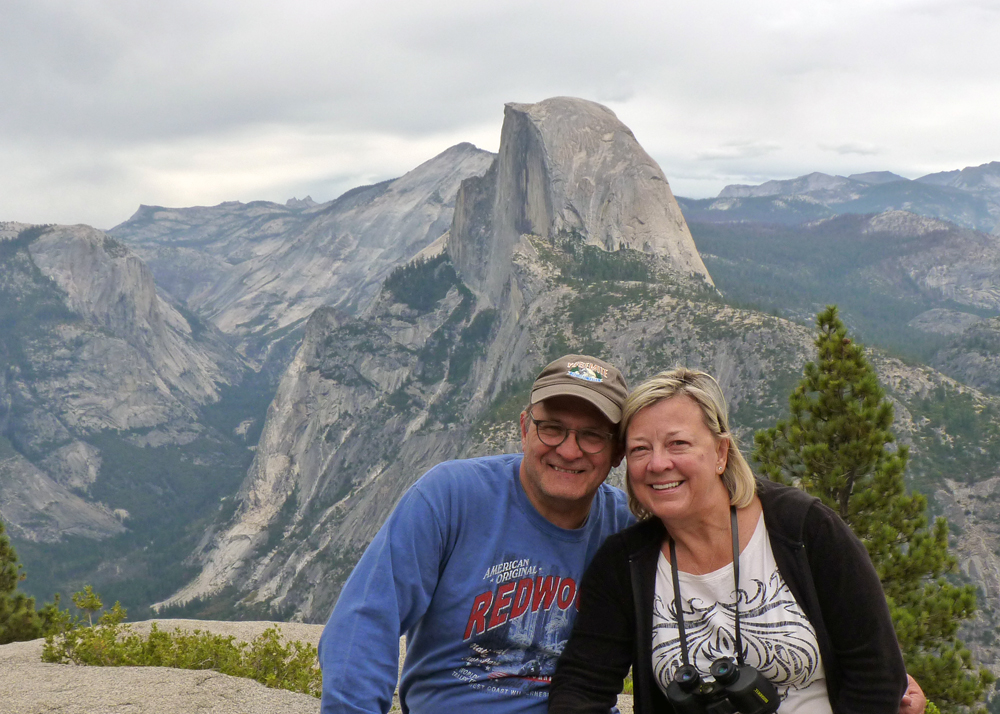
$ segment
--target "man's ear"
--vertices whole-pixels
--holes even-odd
[[[527,417],[527,411],[522,411],[520,415],[520,430],[522,445],[522,451],[523,451],[525,443],[527,436],[528,422]]]

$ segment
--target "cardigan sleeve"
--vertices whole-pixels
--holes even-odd
[[[633,659],[635,624],[627,556],[620,547],[616,548],[614,536],[600,548],[582,579],[579,591],[579,609],[571,635],[556,667],[549,694],[549,712],[580,714],[607,714],[614,707]]]
[[[897,714],[907,683],[906,672],[881,584],[865,547],[838,515],[817,501],[810,509],[806,519],[804,537],[808,560],[822,616],[833,648],[840,677],[840,686],[831,704],[835,714]]]

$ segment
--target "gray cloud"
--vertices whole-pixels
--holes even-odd
[[[747,140],[729,141],[719,148],[705,150],[696,154],[697,159],[709,161],[721,161],[739,159],[754,159],[778,152],[781,148],[780,144],[774,142]]]
[[[823,144],[819,145],[821,149],[843,155],[873,156],[883,153],[879,147],[868,144],[858,143],[849,143],[851,142],[837,145]]]
[[[886,169],[909,176],[1000,159],[992,99],[1000,94],[1000,57],[994,50],[1000,14],[985,0],[848,0],[838,3],[635,2],[613,7],[604,2],[442,1],[431,3],[295,0],[279,5],[261,0],[153,3],[113,0],[67,3],[50,0],[10,0],[0,30],[0,219],[45,222],[86,222],[107,228],[128,217],[140,203],[185,205],[260,199],[280,200],[307,193],[323,201],[354,185],[399,175],[455,142],[468,140],[495,151],[505,102],[530,102],[556,95],[581,96],[606,103],[632,128],[681,195],[714,195],[727,183],[786,178],[814,171],[846,173]]]

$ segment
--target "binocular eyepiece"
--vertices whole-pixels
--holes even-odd
[[[678,668],[666,692],[667,698],[677,714],[771,714],[777,710],[780,703],[775,686],[756,669],[747,665],[740,666],[731,658],[726,657],[715,660],[710,669],[714,682],[703,682],[700,675],[693,665],[688,664]]]

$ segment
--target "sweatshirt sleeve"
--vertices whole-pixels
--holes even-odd
[[[888,606],[877,574],[864,545],[835,513],[817,503],[812,508],[806,527],[806,540],[812,574],[821,610],[834,649],[841,680],[833,711],[846,714],[896,714],[907,685],[905,667],[895,634]]]
[[[414,625],[426,611],[437,583],[439,570],[445,549],[445,534],[436,513],[416,486],[405,494],[366,550],[345,584],[321,637],[319,648],[319,659],[323,677],[321,714],[386,713],[390,708],[398,674],[398,646],[400,636]]]

